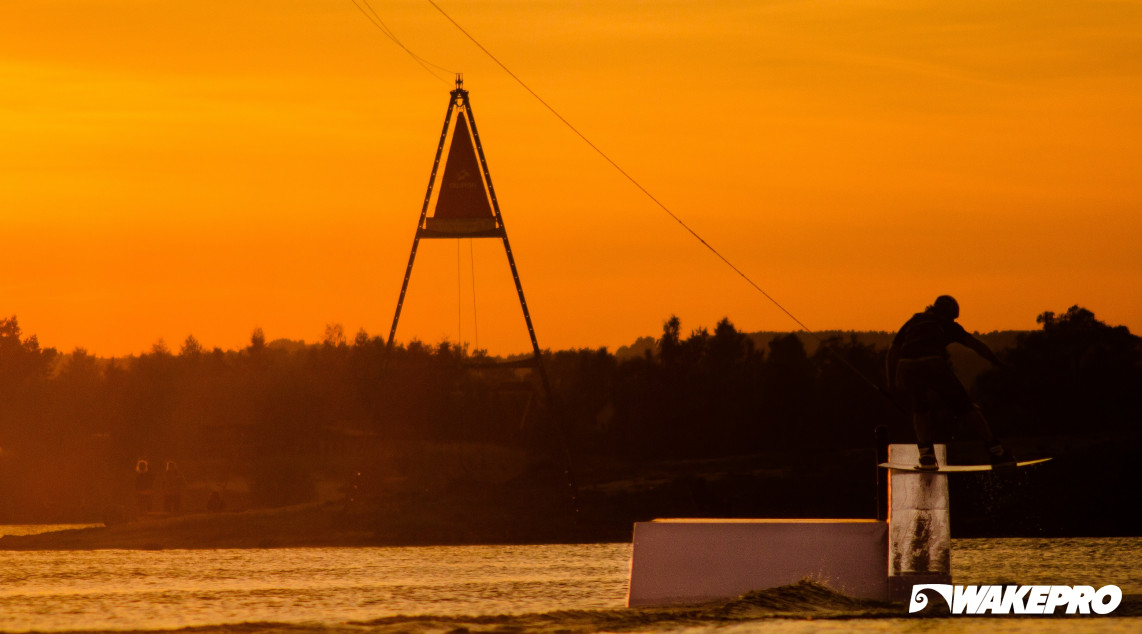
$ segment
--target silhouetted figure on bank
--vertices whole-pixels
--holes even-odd
[[[154,472],[150,471],[148,461],[140,459],[136,465],[135,489],[137,510],[140,513],[147,513],[152,511],[155,476]]]
[[[226,505],[222,498],[220,491],[216,488],[213,488],[205,509],[210,512],[220,512],[226,509]]]
[[[919,468],[929,470],[938,468],[933,446],[935,435],[933,411],[941,406],[959,417],[966,417],[977,437],[986,444],[992,464],[996,466],[1013,466],[1014,460],[996,438],[981,411],[971,400],[966,390],[954,373],[947,350],[949,344],[958,343],[971,349],[994,365],[1000,362],[988,346],[970,334],[954,320],[959,316],[959,304],[950,296],[942,295],[923,312],[916,314],[902,326],[891,344],[887,358],[888,383],[890,389],[898,389],[912,414],[919,452]]]
[[[185,486],[185,481],[176,464],[174,461],[167,461],[162,481],[163,499],[163,511],[170,513],[177,513],[181,511],[182,493]]]

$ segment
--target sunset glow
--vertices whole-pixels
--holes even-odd
[[[1142,329],[1142,3],[930,2],[495,2],[439,3],[529,85],[736,265],[812,329],[892,330],[941,293],[958,297],[968,330],[1033,329],[1038,313],[1080,304],[1107,322]],[[207,347],[240,348],[257,326],[270,338],[318,340],[329,322],[384,337],[391,322],[453,79],[444,71],[434,77],[376,29],[349,0],[159,3],[124,0],[13,1],[0,21],[0,224],[3,228],[0,316],[17,315],[24,331],[66,352],[79,345],[98,355],[138,354],[162,338],[174,350],[191,333]],[[546,348],[617,346],[660,332],[663,320],[676,313],[687,331],[728,316],[740,330],[795,330],[794,324],[614,170],[424,1],[372,2],[390,29],[417,55],[463,75],[540,342]],[[398,334],[399,340],[464,341],[503,354],[530,348],[500,242],[436,240],[421,244]]]

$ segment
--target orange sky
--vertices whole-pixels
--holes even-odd
[[[812,329],[893,329],[941,292],[957,295],[969,330],[1034,328],[1036,314],[1080,303],[1105,321],[1142,329],[1142,5],[1137,2],[671,2],[444,1],[439,4],[574,124]],[[387,335],[451,86],[426,72],[372,26],[349,0],[145,2],[141,0],[12,0],[0,21],[0,314],[18,316],[25,331],[66,352],[79,345],[101,355],[137,354],[162,337],[174,349],[191,333],[207,346],[239,347],[259,325],[269,338],[319,339],[327,322]],[[520,88],[426,2],[372,2],[412,51],[464,75],[541,345],[551,348],[617,346],[658,331],[669,314],[679,314],[685,330],[729,316],[742,330],[790,330],[796,326],[703,248]],[[469,242],[462,242],[459,298],[456,241],[422,242],[397,338],[473,340]],[[525,350],[528,342],[500,242],[474,241],[479,344],[495,353]]]

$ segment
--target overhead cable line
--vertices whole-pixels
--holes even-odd
[[[372,6],[368,0],[361,0],[365,7],[356,0],[350,0],[367,19],[388,38],[403,50],[424,69],[433,76],[446,84],[450,83],[448,79],[439,75],[432,67],[453,75],[453,71],[433,63],[418,55],[402,43],[392,30],[387,26]]]
[[[819,345],[824,345],[825,341],[810,329],[799,319],[692,228],[572,124],[533,90],[447,13],[433,0],[426,0],[494,62],[566,126],[645,195],[733,271],[801,328],[801,330],[815,339]],[[891,399],[887,392],[868,377],[840,354],[834,351],[837,358],[876,390]]]

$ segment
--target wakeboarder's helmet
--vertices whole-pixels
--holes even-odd
[[[934,312],[949,319],[956,319],[959,315],[959,306],[957,301],[949,295],[941,295],[935,301],[933,305]]]

